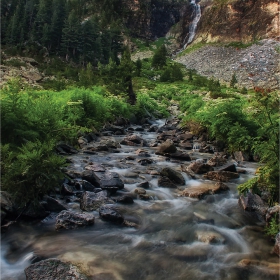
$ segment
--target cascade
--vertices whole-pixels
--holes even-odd
[[[187,36],[185,38],[183,44],[183,50],[193,41],[195,34],[197,26],[198,23],[201,17],[201,10],[200,5],[196,3],[196,0],[191,0],[191,4],[195,6],[194,9],[195,16],[193,21],[192,22],[189,26],[189,32],[188,41],[185,43]]]

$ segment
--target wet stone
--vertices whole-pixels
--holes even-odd
[[[48,259],[33,264],[26,268],[25,270],[26,280],[48,280],[52,279],[61,280],[71,279],[76,280],[86,280],[88,279],[85,275],[81,273],[77,267],[69,263],[63,262],[57,259]]]
[[[120,224],[124,222],[124,219],[122,215],[116,210],[111,206],[107,205],[103,205],[105,206],[101,206],[99,210],[99,214],[102,219],[116,223],[118,223]]]
[[[81,210],[87,211],[91,211],[96,210],[102,205],[106,203],[110,203],[110,201],[107,196],[107,192],[106,191],[102,191],[97,193],[93,192],[89,192],[87,191],[85,192],[84,192],[81,199],[80,206]]]
[[[93,215],[89,213],[77,213],[65,210],[60,212],[56,219],[56,226],[55,226],[57,230],[62,228],[67,229],[74,229],[80,227],[82,227],[94,224],[94,215]]]
[[[141,188],[137,188],[134,190],[134,194],[135,193],[140,195],[141,194],[146,194],[146,190]]]
[[[195,198],[199,198],[199,199],[203,198],[203,196],[211,194],[215,194],[229,189],[226,185],[220,182],[219,183],[213,184],[201,184],[203,185],[189,187],[184,190],[183,189],[182,195],[188,197]]]
[[[137,189],[138,188],[148,189],[150,186],[150,185],[148,181],[144,181],[146,182],[143,182],[137,185]]]
[[[185,184],[185,180],[182,174],[179,172],[171,168],[167,167],[165,168],[164,168],[160,171],[160,175],[163,176],[168,177],[172,182],[176,184],[183,185]]]
[[[177,187],[168,177],[164,176],[163,176],[159,178],[158,181],[158,185],[159,187],[170,188],[177,188]]]

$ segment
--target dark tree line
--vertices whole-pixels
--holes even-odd
[[[19,48],[27,48],[31,46],[37,51],[46,51],[51,54],[64,56],[67,61],[72,60],[85,66],[89,62],[93,65],[97,65],[98,62],[104,63],[108,63],[110,58],[118,63],[118,55],[122,49],[121,29],[119,24],[108,17],[108,11],[114,8],[118,1],[106,1],[102,3],[102,7],[106,4],[108,9],[101,13],[88,12],[95,8],[100,11],[100,0],[91,1],[81,0],[1,0],[1,41],[3,45]],[[92,15],[90,18],[88,14]]]

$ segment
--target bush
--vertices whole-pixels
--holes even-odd
[[[65,165],[65,159],[55,154],[53,150],[54,145],[53,141],[40,142],[39,140],[34,142],[29,142],[24,145],[15,152],[13,152],[9,149],[9,145],[2,146],[1,168],[2,178],[2,189],[12,194],[19,205],[24,205],[30,202],[34,205],[38,204],[39,200],[46,194],[55,189],[58,184],[59,179],[63,178],[63,174],[61,171],[61,167]]]

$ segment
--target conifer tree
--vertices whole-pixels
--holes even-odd
[[[152,63],[151,65],[157,69],[162,68],[166,65],[167,54],[167,50],[165,46],[166,45],[161,45],[156,51],[152,59]]]

